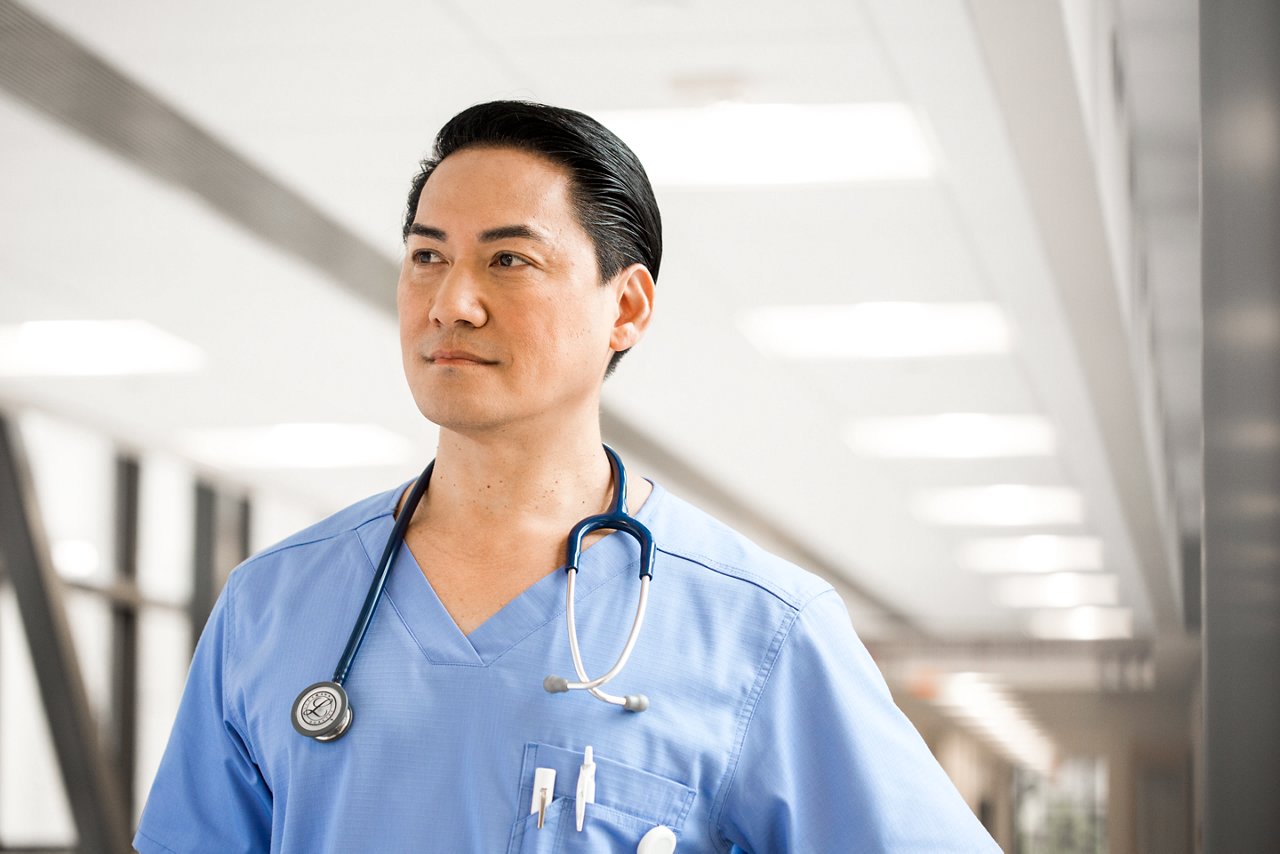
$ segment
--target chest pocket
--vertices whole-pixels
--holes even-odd
[[[679,837],[682,825],[694,801],[696,791],[683,784],[641,769],[615,762],[596,751],[596,785],[595,802],[587,805],[583,830],[576,830],[576,783],[584,757],[581,753],[543,744],[528,744],[525,749],[519,799],[521,815],[512,827],[508,854],[569,854],[577,852],[635,852],[641,838],[654,826],[666,825]],[[546,809],[542,828],[537,827],[537,813],[525,815],[533,798],[533,782],[537,768],[553,768],[556,772],[554,798]]]

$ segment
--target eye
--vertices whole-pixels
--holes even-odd
[[[413,252],[411,257],[415,264],[432,264],[441,262],[443,260],[440,255],[436,251],[428,249],[418,249]]]
[[[495,255],[494,264],[501,267],[513,267],[526,266],[530,263],[525,259],[513,253],[507,252],[502,252]]]

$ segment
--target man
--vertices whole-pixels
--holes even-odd
[[[418,408],[441,429],[436,460],[422,502],[411,508],[403,486],[359,503],[247,561],[233,573],[201,640],[173,734],[134,843],[143,852],[227,851],[654,852],[826,852],[972,852],[997,850],[892,701],[831,586],[775,558],[650,482],[633,476],[626,506],[657,541],[653,594],[634,654],[617,682],[652,703],[641,713],[598,702],[584,692],[547,693],[544,676],[568,671],[572,657],[564,628],[566,535],[576,522],[611,506],[616,482],[598,430],[601,383],[618,358],[642,339],[651,319],[661,249],[660,220],[649,182],[634,155],[608,131],[581,113],[531,104],[500,102],[469,108],[445,125],[410,194],[398,299],[404,368]],[[634,539],[602,532],[590,536],[577,573],[576,618],[586,673],[599,675],[612,665],[636,610],[638,553]],[[353,710],[349,731],[325,743],[289,722],[299,690],[331,673],[398,515],[408,524],[398,562],[344,686]],[[321,717],[327,727],[340,703],[327,687]]]

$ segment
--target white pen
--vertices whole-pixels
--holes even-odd
[[[581,832],[584,824],[586,805],[595,801],[595,776],[596,766],[593,760],[593,750],[591,746],[586,746],[584,753],[584,760],[578,775],[576,791],[576,821],[577,831]]]

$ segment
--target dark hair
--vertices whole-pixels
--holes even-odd
[[[512,148],[541,156],[569,171],[574,213],[594,245],[601,281],[606,282],[631,263],[645,264],[656,283],[662,255],[661,219],[650,181],[636,155],[614,134],[591,117],[577,111],[522,101],[496,101],[472,106],[453,117],[437,134],[430,156],[422,161],[411,183],[402,237],[407,239],[424,185],[437,166],[448,156],[464,149],[485,147]],[[605,376],[611,373],[625,351],[613,354]]]

